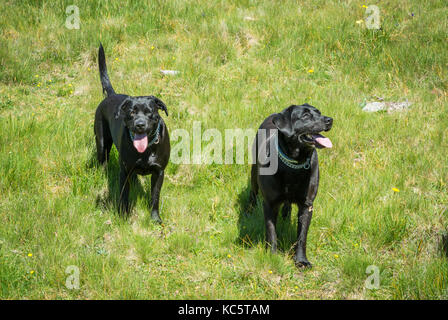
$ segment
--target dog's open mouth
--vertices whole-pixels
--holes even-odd
[[[318,148],[332,148],[332,143],[330,139],[320,134],[316,133],[312,134],[304,134],[300,136],[301,140],[309,144],[313,144]]]
[[[135,133],[137,134],[131,134],[131,137],[133,141],[133,144],[136,149],[139,153],[143,153],[147,148],[148,144],[148,138],[147,134],[139,134]]]

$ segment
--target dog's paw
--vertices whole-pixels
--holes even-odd
[[[307,269],[312,268],[312,264],[307,260],[306,259],[302,259],[300,260],[295,260],[295,266],[300,269],[305,268],[303,269]]]
[[[163,223],[158,213],[156,212],[152,212],[151,215],[151,219],[155,222],[159,224],[162,224]]]

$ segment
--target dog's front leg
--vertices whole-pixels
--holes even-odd
[[[159,204],[160,194],[164,178],[164,170],[154,172],[151,177],[151,209],[151,218],[157,222],[162,224],[162,221],[159,214]]]
[[[312,267],[306,256],[306,247],[307,235],[311,220],[313,211],[313,203],[317,194],[319,183],[319,169],[317,156],[317,152],[315,150],[311,158],[311,173],[305,198],[298,202],[298,207],[299,205],[298,220],[297,237],[296,250],[294,260],[297,267]]]
[[[298,222],[298,226],[297,233],[298,237],[296,250],[294,258],[295,263],[297,267],[311,267],[312,265],[308,260],[306,256],[306,245],[308,229],[311,221],[313,208],[312,203],[308,203],[299,205]]]
[[[128,169],[127,171],[125,167],[121,162],[120,167],[120,186],[119,209],[120,213],[128,215],[130,207],[129,206],[129,197],[130,183],[130,179]]]
[[[265,201],[264,200],[263,204],[266,232],[266,237],[267,247],[270,247],[272,253],[276,253],[277,248],[276,222],[278,213],[278,205],[273,206]]]

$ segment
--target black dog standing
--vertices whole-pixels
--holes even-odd
[[[331,130],[333,119],[322,115],[319,110],[307,104],[299,106],[293,105],[287,108],[280,113],[272,114],[261,124],[260,129],[277,129],[278,144],[270,143],[270,139],[274,139],[274,136],[263,137],[258,135],[255,140],[256,150],[256,163],[252,165],[251,178],[252,189],[250,196],[250,201],[253,206],[256,202],[256,197],[260,189],[263,197],[263,207],[265,219],[266,235],[266,240],[273,253],[277,248],[276,221],[280,205],[283,204],[283,217],[289,216],[291,209],[291,203],[297,204],[299,208],[298,216],[297,243],[294,259],[297,266],[311,267],[311,263],[306,258],[306,246],[307,234],[313,211],[313,202],[317,193],[319,181],[319,172],[317,152],[315,148],[331,148],[333,143],[319,132]],[[266,175],[260,174],[260,169],[268,164],[261,164],[258,158],[259,149],[260,145],[265,145],[269,155],[278,157],[278,168],[274,174]],[[274,151],[268,148],[275,144]]]
[[[100,44],[99,53],[99,67],[101,83],[106,97],[99,105],[95,115],[94,130],[96,138],[97,154],[98,161],[102,164],[107,161],[113,142],[119,153],[120,177],[120,197],[119,204],[120,212],[129,214],[129,190],[130,182],[136,174],[145,175],[151,174],[151,216],[156,222],[162,223],[159,213],[159,199],[164,177],[164,170],[168,162],[170,154],[170,146],[169,137],[166,125],[158,113],[159,108],[169,115],[166,106],[160,99],[153,96],[142,96],[136,97],[120,94],[116,94],[110,82],[107,72],[104,50]]]

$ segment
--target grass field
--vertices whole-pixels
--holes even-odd
[[[448,8],[445,0],[363,1],[131,1],[127,3],[116,1],[8,1],[0,3],[0,298],[7,299],[448,299],[448,264],[439,240],[447,231],[448,177],[448,103]],[[156,95],[166,102],[171,116],[163,116],[170,131],[181,128],[191,132],[194,121],[200,121],[203,128],[229,129],[234,128],[257,128],[264,118],[292,104],[310,103],[335,120],[329,135],[335,148],[320,151],[321,182],[308,238],[308,257],[315,267],[309,270],[297,270],[292,259],[297,220],[297,208],[288,222],[279,217],[280,253],[272,255],[264,249],[264,223],[260,205],[249,215],[242,209],[248,198],[249,165],[168,165],[161,197],[163,227],[150,222],[148,207],[149,178],[141,178],[131,190],[135,204],[129,221],[118,217],[114,201],[118,192],[118,158],[115,148],[107,169],[96,163],[93,130],[94,112],[102,97],[97,64],[98,41],[104,44],[110,77],[116,91],[133,95]],[[412,101],[409,111],[367,114],[359,106],[376,95],[388,101]],[[379,6],[382,30],[370,30],[365,26],[366,6],[373,4]],[[80,29],[66,29],[66,6],[79,6]],[[376,289],[365,288],[367,266],[378,266],[381,285]],[[71,265],[79,269],[79,289],[66,287]],[[160,69],[180,70],[178,76],[162,76]]]

